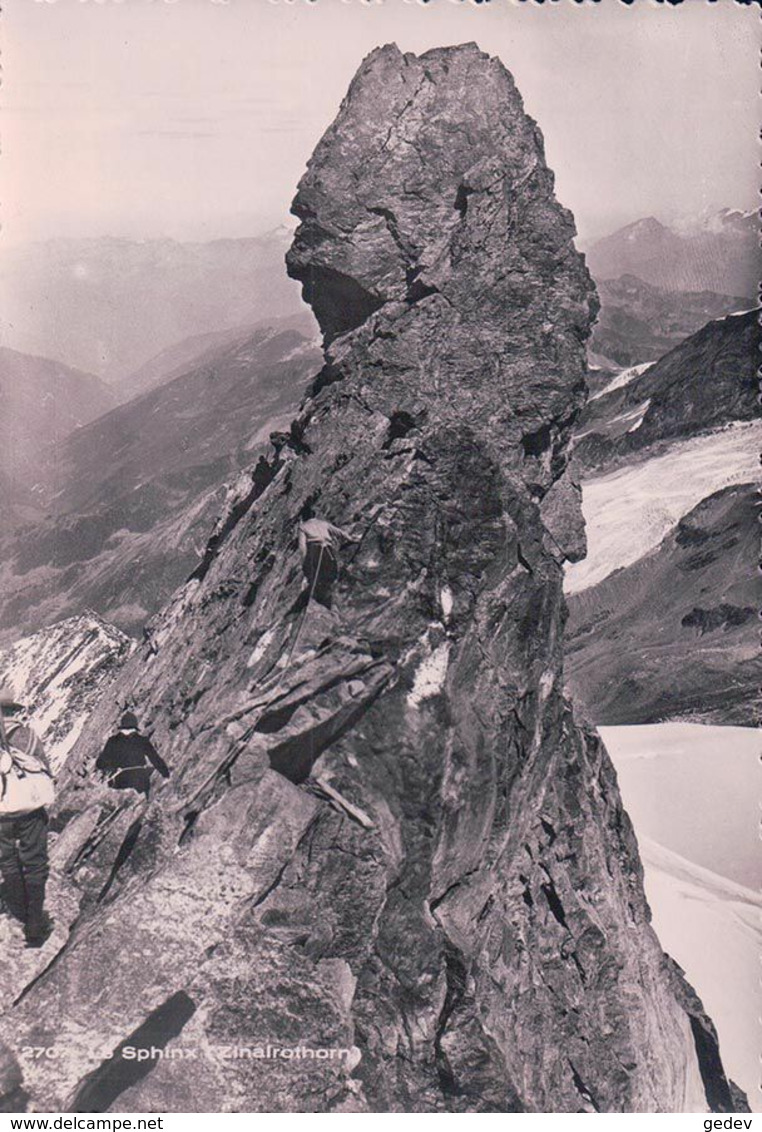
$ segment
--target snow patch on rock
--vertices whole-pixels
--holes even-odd
[[[445,641],[434,649],[421,663],[416,672],[412,689],[407,698],[408,705],[417,708],[426,699],[437,695],[443,690],[447,672],[451,647],[450,642]]]
[[[252,652],[247,662],[247,667],[251,669],[264,655],[275,635],[274,629],[268,629],[260,638]]]
[[[629,427],[628,432],[633,432],[638,430],[643,422],[651,402],[650,397],[635,410],[636,418],[633,424]]]
[[[440,604],[443,620],[447,624],[450,620],[454,604],[452,590],[446,585],[440,589]]]
[[[547,670],[541,675],[539,686],[539,692],[540,698],[543,702],[547,699],[555,684],[555,672],[552,670]]]

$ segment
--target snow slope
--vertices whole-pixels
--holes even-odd
[[[654,915],[654,926],[666,951],[682,966],[718,1030],[721,1052],[727,1072],[747,1093],[752,1109],[762,1111],[762,1098],[758,1088],[758,1059],[762,1044],[762,998],[758,966],[762,945],[762,898],[758,894],[761,870],[757,829],[762,735],[757,729],[670,723],[639,726],[604,727],[599,730],[615,763],[624,801],[638,836],[645,872],[646,892]]]
[[[627,368],[618,373],[605,387],[590,397],[590,400],[595,400],[607,394],[628,384],[651,368],[654,362],[647,362]]]
[[[718,1032],[723,1063],[729,1076],[746,1092],[752,1111],[762,1111],[762,1097],[759,1090],[759,1055],[762,1044],[762,994],[759,977],[759,957],[762,952],[762,896],[698,866],[644,837],[640,842],[647,897],[652,908],[654,926],[664,949],[678,961],[699,995]]]
[[[0,683],[10,685],[18,699],[27,706],[31,723],[44,743],[54,770],[60,770],[100,696],[131,652],[133,641],[92,613],[65,620],[18,641],[10,648],[0,653]]]
[[[617,568],[631,564],[655,547],[677,521],[704,498],[730,484],[753,481],[758,474],[758,453],[762,445],[762,420],[724,427],[709,434],[678,442],[661,454],[584,482],[582,506],[587,526],[588,554],[584,560],[567,567],[565,585],[566,592],[574,593],[596,584]]]
[[[759,888],[762,881],[762,857],[757,833],[758,801],[762,794],[762,731],[749,727],[731,727],[674,722],[659,724],[601,727],[599,731],[614,760],[627,809],[638,833],[651,838],[672,851],[745,887]]]

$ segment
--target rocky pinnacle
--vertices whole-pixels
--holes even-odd
[[[597,307],[593,285],[573,242],[573,218],[556,201],[540,134],[504,65],[470,45],[413,56],[385,46],[365,59],[299,185],[293,208],[301,222],[287,260],[324,332],[325,360],[290,431],[276,435],[268,471],[235,484],[199,568],[150,627],[149,637],[81,738],[60,795],[56,860],[81,904],[67,944],[2,1020],[6,1043],[57,1047],[59,1056],[25,1066],[24,1087],[39,1104],[82,1111],[693,1111],[741,1104],[723,1073],[713,1026],[651,931],[636,843],[605,748],[577,726],[562,693],[563,562],[585,553],[578,490],[566,472],[567,440],[585,397],[585,345]],[[93,787],[88,768],[122,703],[135,707],[173,773],[144,807]],[[296,533],[304,507],[349,531],[331,609],[304,599]],[[138,1067],[122,1051],[153,1044],[165,1055]]]

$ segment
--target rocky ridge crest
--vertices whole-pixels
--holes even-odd
[[[290,431],[276,435],[268,480],[233,493],[198,571],[151,626],[150,643],[128,663],[118,690],[142,715],[174,773],[147,804],[106,798],[80,777],[115,717],[113,702],[101,705],[82,739],[60,803],[58,857],[81,906],[69,942],[2,1020],[5,1041],[58,1046],[59,1058],[29,1066],[24,1087],[47,1105],[78,1111],[675,1111],[734,1107],[709,1023],[667,961],[649,924],[637,847],[608,756],[596,736],[579,730],[561,690],[564,558],[582,554],[579,496],[566,473],[566,444],[585,396],[584,346],[596,308],[593,286],[573,243],[572,217],[556,203],[539,133],[503,64],[469,45],[412,56],[386,46],[366,58],[300,184],[294,208],[301,221],[288,260],[326,335],[325,364]],[[330,610],[303,604],[295,525],[305,504],[353,533]],[[266,1044],[346,1052],[334,1058],[230,1059],[220,1049]],[[119,1056],[126,1044],[199,1050],[200,1071],[170,1057],[136,1069]]]

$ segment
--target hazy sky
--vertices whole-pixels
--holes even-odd
[[[404,51],[472,40],[507,64],[542,130],[561,201],[574,210],[582,237],[603,234],[632,219],[653,213],[662,218],[724,206],[751,208],[757,203],[759,10],[729,1],[686,0],[680,7],[637,0],[631,9],[617,0],[545,3],[496,0],[476,6],[468,0],[314,0],[5,0],[2,20],[3,86],[2,220],[6,240],[72,235],[170,236],[186,240],[257,233],[284,220],[307,157],[335,113],[355,69],[371,48],[394,39]]]

